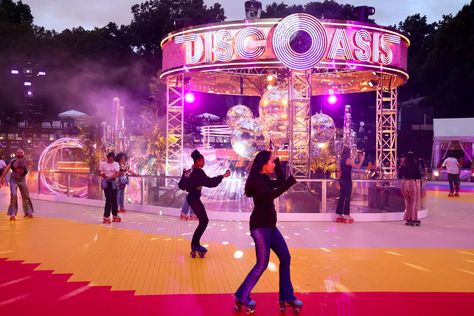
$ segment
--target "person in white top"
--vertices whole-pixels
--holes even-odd
[[[114,222],[120,222],[122,218],[118,216],[117,195],[117,179],[119,175],[119,171],[120,169],[119,165],[115,160],[115,153],[107,153],[107,161],[100,163],[99,170],[99,174],[102,178],[101,186],[104,192],[106,199],[104,210],[103,221],[106,224],[111,223],[110,216],[111,211],[112,213]]]
[[[448,174],[448,178],[450,189],[449,197],[453,197],[453,196],[457,197],[459,196],[460,184],[460,165],[457,159],[455,158],[451,155],[450,155],[442,162],[442,167],[446,167]]]

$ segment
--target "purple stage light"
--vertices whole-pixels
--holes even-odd
[[[327,102],[332,105],[333,105],[337,102],[337,98],[336,95],[331,94],[327,99]]]
[[[12,69],[11,72],[11,74],[19,74],[19,70],[15,69]]]
[[[195,99],[195,95],[191,92],[187,92],[185,95],[185,101],[188,103],[194,103]]]

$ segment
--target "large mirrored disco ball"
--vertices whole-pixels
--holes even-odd
[[[262,126],[255,120],[251,119],[247,119],[240,122],[238,126],[233,130],[231,137],[231,144],[235,152],[239,155],[246,158],[252,158],[255,153],[266,148],[266,144]]]
[[[288,87],[283,85],[281,86],[274,87],[266,92],[262,97],[259,104],[259,116],[262,122],[265,132],[272,142],[281,145],[286,142],[286,138],[288,126]]]
[[[324,143],[328,142],[334,138],[336,131],[335,125],[333,119],[327,115],[322,113],[318,113],[311,117],[311,135],[312,143]]]
[[[250,120],[254,118],[254,115],[251,109],[244,105],[235,105],[228,110],[226,118],[226,122],[228,126],[232,129],[236,128],[242,120]]]

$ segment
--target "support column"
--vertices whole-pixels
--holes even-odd
[[[377,86],[376,105],[376,166],[382,170],[382,174],[384,178],[395,178],[397,169],[396,163],[397,155],[397,89],[393,87],[393,82],[390,76],[381,75],[378,87]]]
[[[288,155],[290,172],[297,178],[310,178],[310,162],[311,156],[310,151],[311,127],[310,121],[311,75],[311,70],[301,72],[292,70],[289,77],[288,92],[288,120],[289,118],[288,130],[289,148]]]
[[[174,77],[168,77],[167,81],[166,98],[167,105],[166,122],[167,126],[166,133],[166,176],[180,176],[183,168],[183,150],[184,146],[183,142],[184,136],[184,84],[183,75],[178,75]]]

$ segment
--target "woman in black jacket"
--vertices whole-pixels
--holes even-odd
[[[280,261],[280,267],[279,271],[280,279],[280,286],[279,293],[280,307],[283,311],[286,305],[292,306],[295,310],[299,310],[303,303],[295,297],[290,275],[290,254],[285,240],[276,226],[277,218],[275,207],[273,201],[297,182],[292,175],[285,180],[280,164],[279,159],[273,157],[270,151],[260,151],[254,159],[245,187],[245,193],[248,197],[252,197],[254,202],[254,208],[250,217],[250,232],[255,244],[257,261],[255,265],[249,273],[244,281],[235,294],[235,309],[240,310],[242,306],[246,306],[249,312],[253,312],[256,305],[255,301],[250,298],[250,292],[256,284],[268,265],[270,254],[270,248],[277,255]],[[275,171],[278,180],[273,180],[268,176]]]
[[[413,226],[421,226],[417,216],[421,207],[420,204],[421,197],[420,188],[421,173],[413,152],[408,152],[398,171],[398,178],[401,179],[401,191],[404,197],[405,203],[405,211],[404,220],[406,220],[406,225]]]
[[[207,251],[207,249],[200,245],[200,240],[209,222],[205,208],[200,199],[202,186],[212,188],[218,186],[224,177],[230,176],[230,170],[228,170],[222,175],[211,178],[207,176],[202,169],[205,164],[205,160],[202,154],[198,150],[194,150],[191,155],[194,162],[192,171],[189,177],[189,184],[187,189],[188,193],[187,197],[187,201],[198,219],[199,223],[193,235],[191,245],[191,254],[194,258],[197,251],[202,258]]]

